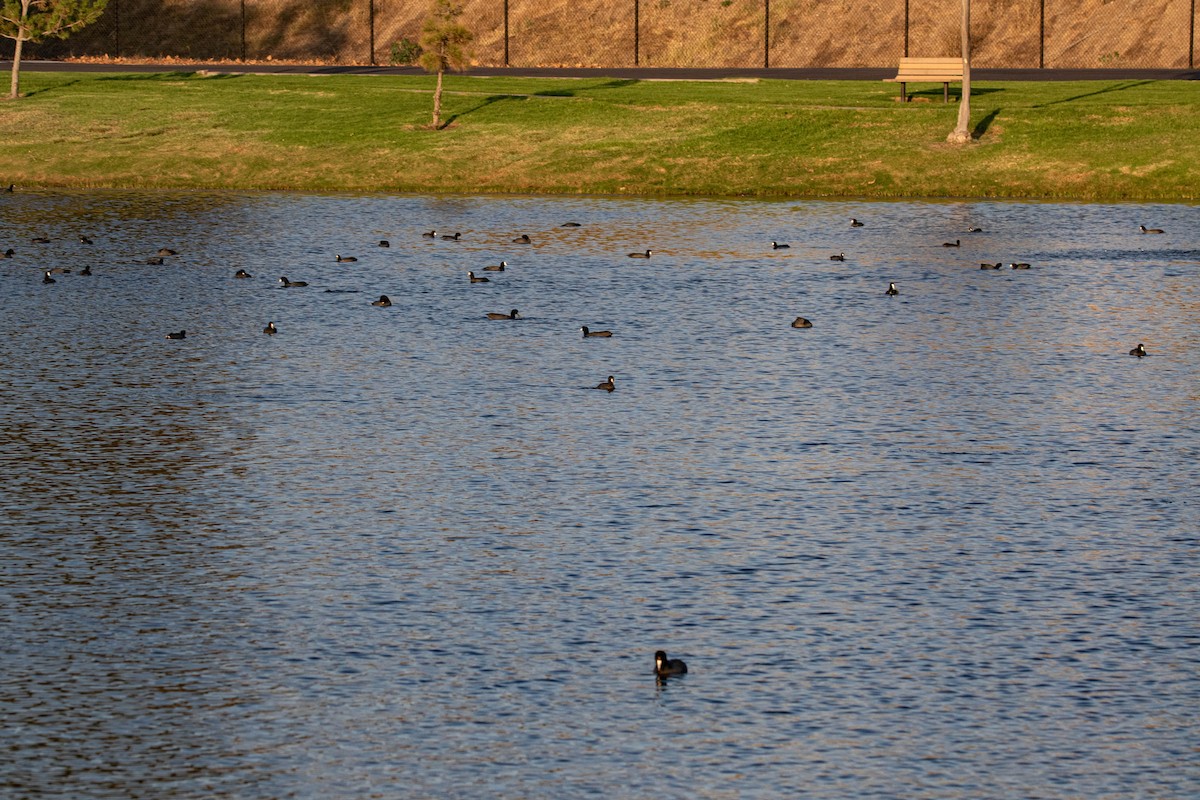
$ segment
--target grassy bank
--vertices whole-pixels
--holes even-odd
[[[977,83],[971,105],[978,142],[959,149],[944,142],[955,123],[956,105],[942,105],[940,85],[909,105],[897,104],[894,84],[867,82],[654,82],[650,81],[448,77],[444,131],[428,130],[433,79],[419,77],[156,74],[24,73],[26,98],[0,104],[0,180],[24,187],[164,187],[339,191],[571,193],[687,195],[938,197],[965,196],[1164,200],[1200,199],[1200,92],[1189,82]]]

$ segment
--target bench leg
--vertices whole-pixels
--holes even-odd
[[[905,81],[900,83],[901,93],[901,102],[904,103],[908,101],[906,90],[906,85]]]
[[[944,82],[944,103],[948,105],[948,82]]]

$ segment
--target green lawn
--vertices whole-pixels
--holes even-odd
[[[24,72],[20,101],[0,102],[0,181],[33,187],[164,187],[337,191],[559,193],[683,195],[937,197],[1044,197],[1094,199],[1192,200],[1200,194],[1200,88],[1186,81],[1126,81],[976,83],[971,105],[978,141],[962,148],[946,144],[958,107],[941,103],[941,86],[919,86],[918,102],[900,105],[894,83],[819,81],[701,82],[594,79],[482,78],[449,76],[442,131],[429,129],[432,77],[60,73]]]

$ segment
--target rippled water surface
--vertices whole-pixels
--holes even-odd
[[[15,798],[570,798],[1182,798],[1200,795],[1200,646],[1197,551],[1200,528],[1200,207],[982,203],[760,202],[18,193],[0,200],[0,286],[0,587],[5,645],[0,650],[0,796]],[[689,675],[656,685],[651,656],[659,647],[689,663]],[[505,259],[509,269],[473,286],[465,273]],[[160,266],[142,263],[163,246],[180,251]],[[611,339],[582,339],[579,325],[614,331]],[[463,233],[457,243],[421,237],[428,230]],[[588,388],[613,374],[614,393]],[[278,289],[281,274],[309,287]],[[521,320],[486,320],[517,307]]]

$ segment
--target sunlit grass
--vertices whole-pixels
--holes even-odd
[[[1065,197],[1085,199],[1196,199],[1200,190],[1200,96],[1189,82],[1139,81],[977,83],[971,110],[978,141],[964,148],[945,144],[958,109],[941,103],[941,87],[920,87],[916,103],[900,105],[894,85],[880,82],[818,81],[707,82],[448,77],[444,130],[430,130],[432,79],[404,76],[205,75],[189,73],[114,75],[26,72],[23,100],[0,104],[0,180],[28,187],[97,186],[427,192],[510,192],[781,196],[930,196]]]

